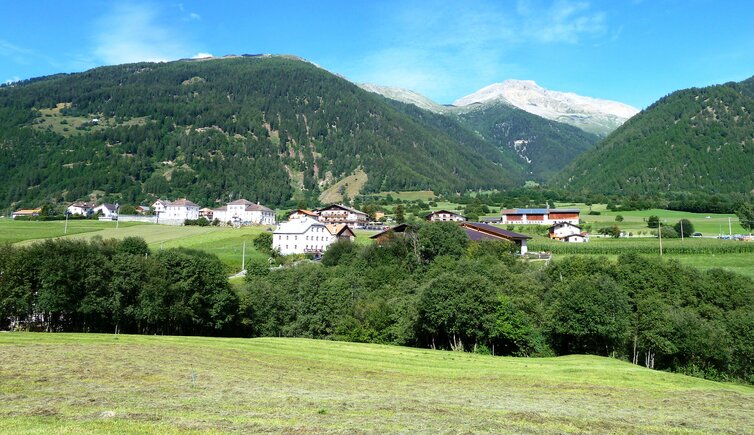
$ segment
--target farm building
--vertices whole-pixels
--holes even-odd
[[[15,219],[18,217],[34,217],[38,216],[41,212],[42,208],[36,208],[34,209],[21,209],[16,211],[11,214],[12,218]]]
[[[548,225],[553,225],[560,222],[567,222],[578,226],[580,222],[580,209],[557,209],[541,208],[539,209],[507,209],[501,210],[501,219],[500,223],[505,224],[525,224]]]
[[[521,256],[527,252],[527,240],[531,238],[530,236],[509,231],[490,225],[482,223],[464,221],[457,223],[464,231],[469,239],[473,241],[488,240],[501,240],[515,243],[518,246]],[[410,230],[408,224],[401,224],[396,226],[375,234],[370,237],[378,244],[384,243],[391,238],[405,233]]]
[[[514,242],[519,248],[519,252],[522,256],[528,252],[527,241],[532,238],[530,236],[505,230],[488,224],[473,222],[461,222],[459,224],[466,233],[470,240],[474,241],[485,240],[500,240]]]
[[[408,224],[403,223],[387,229],[369,237],[372,239],[378,244],[384,243],[391,238],[396,236],[396,234],[403,234],[408,229]]]

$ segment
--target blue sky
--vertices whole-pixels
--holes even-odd
[[[413,89],[441,103],[449,103],[486,85],[512,78],[534,80],[545,88],[620,101],[642,108],[676,89],[742,80],[754,75],[754,1],[653,0],[611,1],[554,0],[488,1],[373,1],[361,0],[339,1],[85,1],[67,2],[49,0],[32,2],[4,2],[0,41],[0,83],[62,72],[77,72],[98,66],[146,60],[171,60],[206,54],[216,55],[252,53],[296,54],[351,80]]]

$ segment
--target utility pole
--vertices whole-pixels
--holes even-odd
[[[661,226],[661,222],[658,218],[658,228],[659,244],[660,256],[664,255],[663,254],[662,245]]]
[[[681,239],[683,242],[684,238],[683,221],[681,218],[680,223],[681,235]]]
[[[245,270],[245,249],[246,243],[244,240],[243,244],[242,253],[242,271]]]
[[[64,231],[64,235],[67,235],[67,233],[68,219],[69,215],[68,210],[66,210],[65,215],[65,222]]]
[[[729,216],[729,235],[732,240],[732,230],[731,219]]]

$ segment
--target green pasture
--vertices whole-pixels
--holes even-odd
[[[582,209],[581,217],[582,223],[593,223],[593,233],[598,228],[606,226],[617,225],[625,232],[631,232],[635,234],[641,231],[647,233],[653,230],[646,225],[646,219],[653,215],[658,216],[664,225],[674,225],[681,219],[688,219],[694,226],[694,230],[706,236],[716,236],[720,234],[729,234],[729,230],[734,234],[749,234],[739,223],[737,215],[731,214],[696,213],[658,209],[635,211],[607,211],[604,205],[593,205],[592,209],[601,213],[600,215],[588,215],[589,207],[583,204],[558,204],[558,207],[572,207]],[[620,215],[625,219],[621,222],[615,221],[616,215]]]
[[[0,333],[0,393],[4,399],[0,412],[0,433],[72,433],[281,432],[436,432],[659,433],[751,433],[754,429],[754,387],[713,382],[649,369],[609,358],[578,355],[554,358],[512,358],[355,343],[279,338],[240,339],[84,334]]]
[[[260,226],[250,226],[241,228],[184,226],[174,226],[127,222],[121,222],[117,229],[115,222],[103,222],[87,220],[70,220],[68,228],[68,238],[89,239],[96,237],[120,239],[133,236],[144,238],[152,250],[181,247],[201,250],[215,254],[233,271],[241,270],[244,242],[246,242],[246,260],[264,255],[254,249],[252,241],[260,233],[266,231],[268,227]],[[0,242],[23,243],[33,243],[33,241],[48,238],[63,237],[63,221],[31,222],[0,220]]]
[[[143,238],[154,251],[162,249],[181,247],[200,250],[215,254],[233,271],[240,271],[242,266],[244,241],[246,245],[246,260],[256,257],[267,257],[255,249],[252,242],[255,237],[269,228],[265,226],[249,226],[238,228],[221,227],[175,226],[128,222],[121,222],[117,229],[115,222],[104,222],[89,220],[70,220],[68,227],[68,238],[84,239],[88,240],[94,237],[101,237],[105,239],[121,239],[134,236]],[[15,221],[3,218],[0,222],[0,243],[32,243],[40,239],[63,237],[64,221]],[[362,244],[373,243],[369,237],[379,231],[356,230],[356,242]]]
[[[26,240],[30,240],[51,238],[63,236],[65,231],[65,221],[17,221],[7,218],[2,218],[0,221],[0,244],[5,243],[14,243]],[[74,220],[72,219],[68,221],[67,234],[70,235],[102,231],[107,229],[116,227],[116,222],[91,220]],[[120,228],[125,229],[125,228],[141,224],[131,222],[127,223],[121,221]]]

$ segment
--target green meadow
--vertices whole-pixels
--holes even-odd
[[[546,358],[491,357],[466,353],[328,341],[270,338],[248,339],[84,334],[0,333],[0,393],[4,399],[0,412],[0,433],[22,433],[241,432],[404,432],[691,433],[754,432],[754,387],[721,383],[648,369],[609,358],[589,356]]]
[[[721,234],[749,234],[739,223],[737,215],[731,214],[696,213],[658,209],[634,211],[610,211],[606,209],[604,204],[592,205],[591,210],[600,212],[600,215],[589,215],[590,207],[580,203],[558,203],[558,207],[571,207],[581,209],[581,215],[582,223],[591,223],[595,229],[605,226],[617,225],[626,232],[648,232],[653,230],[647,227],[646,220],[651,216],[658,216],[664,225],[673,225],[681,219],[688,219],[694,226],[694,230],[701,233],[705,236],[717,236]],[[619,215],[623,217],[623,221],[618,223],[615,219]]]
[[[19,242],[28,243],[47,238],[64,237],[80,239],[89,239],[96,237],[121,239],[134,236],[144,238],[152,250],[180,247],[201,250],[215,254],[233,271],[240,271],[242,266],[244,243],[246,244],[246,259],[264,255],[254,249],[252,242],[255,237],[269,228],[262,226],[251,226],[239,228],[220,227],[174,226],[127,222],[120,223],[117,227],[115,222],[105,222],[86,220],[71,220],[68,224],[68,236],[63,235],[64,222],[60,221],[37,222],[29,221],[16,222],[9,219],[2,219],[0,223],[0,243],[7,242],[15,243]]]
[[[92,220],[69,220],[68,225],[68,235],[64,235],[64,221],[15,221],[5,218],[0,220],[0,243],[33,243],[39,240],[62,237],[81,239],[89,239],[96,237],[121,239],[134,236],[144,238],[152,250],[156,250],[180,247],[201,250],[214,254],[234,272],[241,270],[245,246],[246,260],[256,257],[266,257],[266,255],[256,250],[252,242],[257,235],[268,230],[268,226],[249,226],[238,228],[221,227],[175,226],[128,222],[122,222],[116,229],[116,223]],[[366,244],[373,242],[368,237],[378,232],[357,230],[357,243]]]

